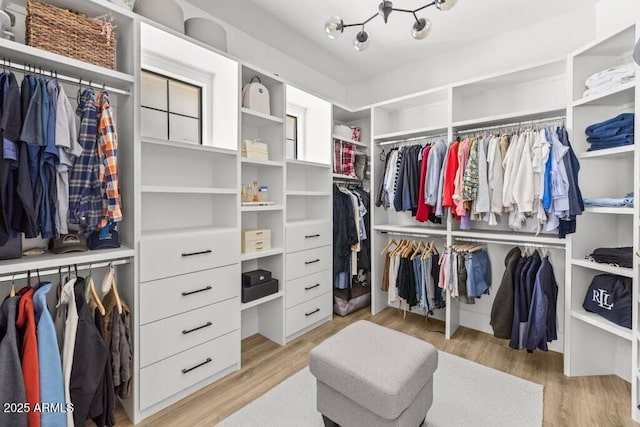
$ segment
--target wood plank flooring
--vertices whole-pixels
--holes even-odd
[[[423,316],[408,313],[405,319],[399,310],[388,308],[376,316],[371,316],[368,307],[345,318],[338,317],[282,347],[258,335],[250,337],[242,342],[242,369],[169,407],[139,424],[143,426],[181,427],[212,426],[257,398],[307,365],[310,350],[325,339],[356,320],[365,319],[409,334],[429,342],[440,350],[448,352],[498,370],[544,385],[544,426],[632,426],[630,402],[631,385],[616,376],[579,377],[569,378],[563,375],[563,354],[552,352],[545,353],[537,351],[532,354],[510,349],[505,340],[496,339],[491,335],[461,327],[450,341],[444,338],[444,323],[430,319],[427,325]],[[117,425],[123,427],[132,425],[120,407],[117,414]]]

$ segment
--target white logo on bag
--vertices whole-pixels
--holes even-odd
[[[612,303],[609,304],[609,299],[611,295],[606,292],[605,290],[601,289],[593,290],[593,301],[597,303],[599,307],[603,308],[607,310],[612,310],[614,304]]]

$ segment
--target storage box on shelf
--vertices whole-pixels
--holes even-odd
[[[638,368],[640,361],[638,353],[638,265],[635,261],[632,269],[593,262],[585,259],[595,248],[632,246],[634,253],[639,249],[638,212],[637,207],[587,207],[584,214],[578,219],[578,229],[569,246],[571,250],[567,255],[570,264],[567,277],[565,374],[573,376],[614,374],[632,382],[632,416],[636,421],[640,420],[640,410],[636,407],[640,402]],[[588,126],[614,117],[624,112],[636,113],[637,86],[634,81],[628,81],[592,94],[586,94],[586,80],[595,73],[632,61],[631,52],[639,34],[635,24],[587,45],[569,56],[570,90],[570,107],[568,117],[572,143],[581,163],[580,184],[584,198],[623,198],[629,191],[637,194],[640,175],[640,161],[635,144],[590,151],[585,130]],[[632,330],[622,327],[596,314],[585,311],[583,305],[591,280],[599,274],[613,274],[633,279],[633,315]]]

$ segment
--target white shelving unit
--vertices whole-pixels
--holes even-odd
[[[565,305],[565,374],[573,376],[615,374],[632,383],[632,418],[640,422],[639,397],[638,314],[638,263],[634,262],[633,268],[623,268],[593,262],[583,259],[596,248],[631,246],[635,254],[639,247],[638,232],[639,211],[637,207],[629,208],[589,207],[578,221],[578,229],[568,248],[569,266],[567,272],[567,285]],[[639,169],[638,140],[632,145],[590,152],[585,133],[586,126],[614,117],[623,112],[637,112],[636,100],[639,92],[634,81],[590,97],[584,97],[586,79],[594,73],[631,60],[630,53],[639,35],[637,28],[633,25],[578,50],[569,56],[570,96],[568,114],[568,124],[574,149],[581,161],[580,182],[583,198],[613,197],[624,197],[627,192],[635,191],[638,195]],[[593,277],[602,274],[612,274],[633,279],[633,329],[627,329],[583,309],[582,305]]]
[[[257,75],[270,93],[270,114],[254,111],[244,107],[240,108],[241,133],[240,144],[247,140],[257,140],[268,145],[269,159],[265,161],[240,156],[241,181],[242,185],[250,185],[255,181],[268,187],[268,199],[274,205],[240,206],[242,230],[261,229],[269,229],[271,234],[271,248],[241,255],[242,272],[263,269],[270,271],[273,278],[278,280],[279,292],[242,305],[242,340],[257,333],[281,345],[285,345],[284,322],[284,307],[283,298],[286,280],[286,273],[284,264],[285,230],[285,212],[287,208],[287,198],[285,194],[285,166],[284,135],[286,88],[281,78],[243,63],[240,73],[241,84],[238,89],[238,97],[243,86]]]

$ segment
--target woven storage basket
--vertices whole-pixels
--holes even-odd
[[[82,61],[105,67],[111,69],[115,69],[115,33],[112,28],[111,31],[104,31],[101,23],[91,19],[84,15],[34,0],[27,0],[27,9],[26,32],[27,45],[42,49]]]

